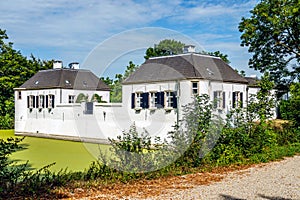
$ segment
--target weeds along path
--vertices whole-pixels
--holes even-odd
[[[231,199],[285,199],[289,200],[300,199],[300,154],[283,160],[269,163],[249,166],[224,168],[220,168],[216,169],[211,172],[192,174],[183,176],[162,178],[153,180],[143,180],[125,184],[118,184],[106,186],[93,187],[88,189],[80,188],[71,190],[60,191],[70,199],[156,199],[154,200],[163,199],[181,200],[186,199],[218,199],[222,200]]]

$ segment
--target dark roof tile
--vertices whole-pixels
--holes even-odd
[[[57,88],[69,89],[92,90],[111,90],[108,86],[89,70],[66,69],[52,69],[48,70],[42,70],[37,73],[23,84],[19,88],[32,89],[42,89]]]
[[[198,54],[181,54],[183,55],[166,56],[162,57],[150,58],[143,64],[133,73],[129,77],[123,81],[123,84],[141,83],[150,82],[157,82],[174,80],[193,79],[202,79],[222,81],[226,82],[249,83],[245,78],[241,76],[226,63],[222,60],[220,58]]]

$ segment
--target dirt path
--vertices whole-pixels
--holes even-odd
[[[121,184],[104,187],[85,189],[80,188],[68,193],[69,199],[157,199],[187,200],[192,199],[196,200],[205,199],[236,200],[251,199],[274,200],[292,200],[300,199],[300,156],[298,155],[281,161],[258,165],[246,168],[244,167],[238,170],[230,169],[220,169],[211,173],[200,173],[177,177],[162,178],[156,180],[142,181],[134,182],[130,184]]]
[[[217,182],[209,185],[201,186],[197,186],[191,189],[183,190],[179,192],[166,194],[154,199],[171,199],[173,200],[178,199],[182,200],[189,199],[220,199],[224,200],[251,199],[280,200],[300,199],[300,156],[296,156],[292,158],[287,158],[282,161],[270,163],[260,167],[253,167],[245,170],[229,173],[221,182]]]

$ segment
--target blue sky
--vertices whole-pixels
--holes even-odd
[[[170,1],[150,0],[140,1],[124,0],[18,0],[0,1],[0,28],[6,30],[16,49],[20,50],[22,54],[28,56],[32,53],[36,57],[47,60],[53,59],[62,60],[65,66],[74,61],[81,63],[83,68],[90,69],[99,75],[108,75],[113,76],[114,73],[121,73],[130,60],[138,64],[142,64],[145,49],[163,39],[181,39],[185,42],[196,43],[198,50],[214,51],[218,50],[228,55],[232,67],[245,71],[249,75],[257,73],[246,66],[251,55],[247,54],[247,48],[240,47],[240,34],[238,30],[238,24],[242,17],[249,17],[249,11],[257,4],[259,0],[208,0],[196,1],[174,0]],[[115,49],[124,49],[119,52]]]

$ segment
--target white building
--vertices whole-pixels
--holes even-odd
[[[247,101],[250,94],[254,94],[258,91],[258,87],[252,87],[248,82],[254,83],[255,79],[247,79],[241,76],[220,58],[192,53],[185,54],[150,58],[123,82],[122,93],[122,104],[109,103],[109,88],[89,71],[76,69],[63,69],[55,64],[54,69],[39,72],[19,88],[15,88],[15,133],[20,134],[71,139],[92,140],[105,140],[109,137],[113,138],[121,134],[123,130],[127,130],[133,123],[140,129],[144,128],[153,136],[163,137],[172,130],[175,122],[181,119],[183,106],[191,102],[195,94],[208,94],[212,100],[219,99],[214,105],[218,114],[224,118],[232,108],[240,105],[247,106]],[[95,94],[99,95],[106,103],[80,102],[76,100],[81,93],[91,98]]]

